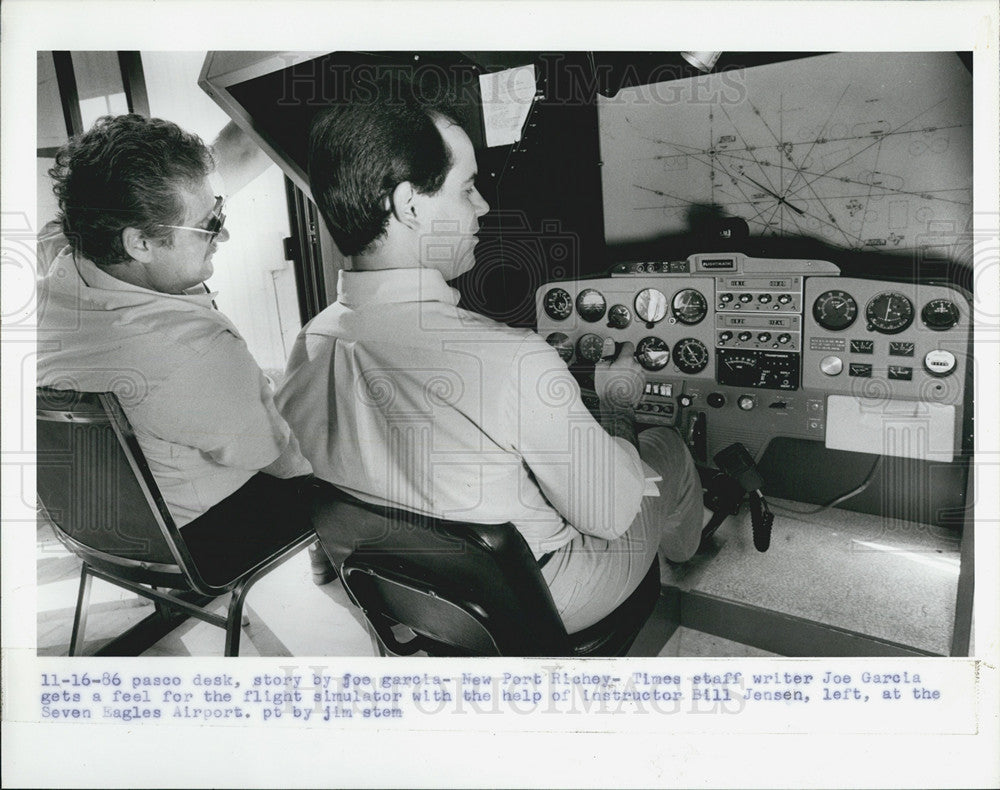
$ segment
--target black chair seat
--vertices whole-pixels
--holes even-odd
[[[569,635],[574,655],[596,657],[623,655],[628,649],[652,612],[659,597],[661,588],[660,581],[659,563],[655,559],[646,575],[630,596],[611,613],[597,623],[583,630]]]
[[[304,537],[315,537],[308,518],[302,479],[288,480],[258,474],[235,494],[222,501],[198,518],[179,529],[197,572],[206,586],[225,591],[231,590],[249,568],[256,567],[287,545]]]
[[[656,560],[638,587],[616,610],[596,624],[576,634],[567,634],[537,563],[519,531],[513,524],[485,525],[446,521],[394,508],[365,503],[327,483],[316,480],[311,483],[312,523],[350,596],[364,612],[381,652],[406,655],[421,651],[434,655],[573,656],[608,656],[625,654],[652,611],[659,593],[659,572]],[[393,629],[400,624],[417,635],[412,641],[402,642]]]
[[[258,474],[231,496],[179,530],[165,504],[128,421],[113,394],[38,388],[36,393],[37,457],[37,490],[40,507],[61,542],[82,560],[81,577],[69,654],[81,653],[86,624],[91,577],[97,577],[155,601],[160,609],[196,617],[226,630],[225,655],[238,655],[244,599],[255,581],[316,540],[302,495],[304,479],[284,480]],[[231,593],[226,617],[204,610],[203,605],[226,593]]]

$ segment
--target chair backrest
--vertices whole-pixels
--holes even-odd
[[[91,566],[134,581],[178,588],[189,588],[185,567],[187,559],[177,544],[177,530],[148,467],[129,424],[113,393],[84,393],[40,387],[36,390],[37,496],[60,541]]]
[[[318,479],[311,484],[313,525],[334,562],[346,589],[372,621],[383,616],[446,648],[447,653],[477,655],[555,656],[568,654],[568,637],[537,563],[520,533],[512,524],[488,525],[446,521],[394,508],[367,504]]]

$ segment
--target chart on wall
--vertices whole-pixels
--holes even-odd
[[[972,77],[957,55],[951,52],[917,53],[839,53],[624,89],[613,98],[598,98],[606,240],[609,244],[644,241],[689,231],[691,212],[701,206],[746,220],[753,236],[810,236],[849,250],[905,251],[918,248],[927,236],[962,232],[972,217]]]

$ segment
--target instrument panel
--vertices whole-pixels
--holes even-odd
[[[547,283],[536,291],[538,331],[579,375],[586,391],[586,370],[608,352],[608,341],[631,341],[646,376],[646,394],[636,417],[643,423],[673,425],[685,432],[703,431],[708,455],[734,441],[742,441],[754,454],[779,435],[824,441],[827,447],[950,462],[961,450],[967,374],[971,356],[971,308],[965,293],[948,286],[841,277],[839,267],[827,261],[751,258],[739,253],[694,255],[683,261],[620,264],[604,278]]]

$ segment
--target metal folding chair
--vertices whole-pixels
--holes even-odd
[[[38,388],[36,393],[37,441],[37,488],[39,508],[53,527],[57,538],[83,562],[69,652],[73,656],[82,654],[92,578],[96,577],[154,601],[158,610],[147,621],[182,612],[226,630],[225,656],[238,655],[245,598],[254,583],[316,539],[304,504],[291,500],[266,503],[265,512],[285,513],[283,518],[234,520],[226,501],[181,529],[177,527],[165,504],[130,425],[114,395]],[[206,604],[227,593],[231,594],[226,617],[206,610]],[[114,642],[100,652],[114,655]]]

